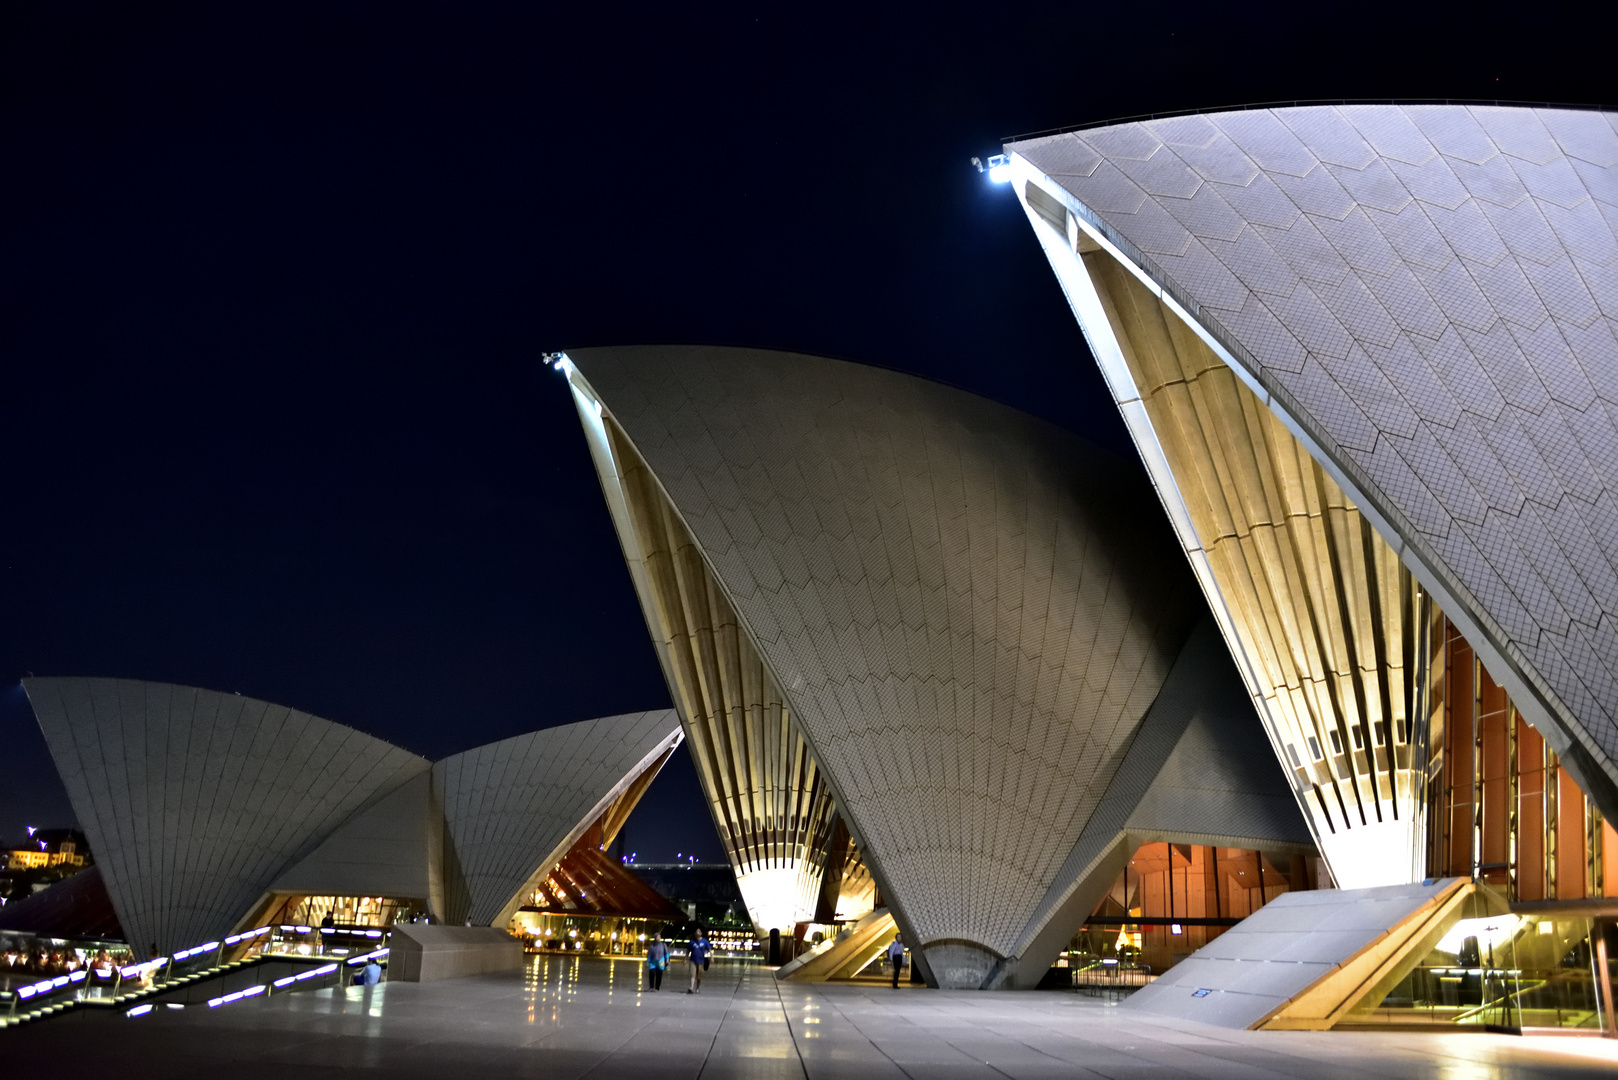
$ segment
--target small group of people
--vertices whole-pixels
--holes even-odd
[[[687,959],[690,965],[690,984],[686,992],[690,994],[699,993],[703,976],[711,964],[712,945],[700,925],[688,945]],[[661,933],[656,933],[647,949],[646,963],[649,991],[660,991],[664,975],[671,956],[670,945],[663,940]]]
[[[688,945],[687,959],[690,965],[690,984],[686,992],[690,994],[699,993],[704,972],[710,967],[712,946],[700,925]],[[660,933],[655,933],[646,953],[647,987],[649,991],[660,991],[671,956],[671,949]],[[901,935],[896,934],[886,951],[892,971],[892,986],[897,990],[904,963],[905,949]]]
[[[0,944],[0,975],[15,974],[22,976],[44,975],[53,976],[68,974],[86,968],[98,971],[110,968],[116,962],[106,950],[101,950],[92,956],[83,955],[72,949],[46,949],[36,946],[31,949],[22,944],[14,945],[8,941]]]

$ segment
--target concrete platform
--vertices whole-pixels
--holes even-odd
[[[716,961],[700,996],[684,994],[683,966],[676,963],[662,993],[643,992],[639,963],[537,956],[523,974],[311,992],[205,1009],[157,1012],[133,1021],[110,1015],[53,1021],[0,1034],[0,1058],[10,1075],[253,1080],[350,1076],[443,1077],[660,1080],[743,1078],[989,1080],[1200,1078],[1243,1080],[1277,1078],[1590,1077],[1618,1075],[1618,1043],[1602,1040],[1450,1034],[1235,1031],[1122,1010],[1069,993],[944,991],[778,983],[768,969]]]
[[[525,955],[522,943],[502,930],[489,927],[471,927],[402,924],[394,927],[389,953],[389,980],[395,982],[425,982],[476,975],[518,974],[524,970]]]

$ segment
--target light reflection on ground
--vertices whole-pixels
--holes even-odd
[[[73,1015],[0,1034],[0,1058],[19,1075],[70,1068],[88,1075],[248,1079],[332,1075],[339,1070],[375,1070],[401,1076],[494,1078],[533,1075],[553,1080],[664,1077],[930,1078],[1141,1077],[1409,1077],[1471,1080],[1517,1075],[1560,1077],[1618,1075],[1618,1041],[1476,1034],[1236,1032],[1151,1019],[1070,994],[944,992],[874,985],[806,986],[776,984],[768,969],[715,962],[699,995],[685,994],[689,970],[672,964],[660,993],[648,992],[638,961],[540,956],[521,975],[311,992],[244,1001],[221,1009],[158,1010],[141,1019]]]

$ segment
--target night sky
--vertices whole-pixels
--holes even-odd
[[[539,727],[670,703],[563,383],[539,354],[584,345],[680,342],[778,347],[852,359],[938,378],[1052,419],[1115,451],[1132,452],[1064,301],[1009,190],[991,188],[967,163],[1014,134],[1149,112],[1300,98],[1478,98],[1591,103],[1618,98],[1597,5],[1057,4],[912,5],[876,15],[865,5],[274,4],[9,4],[0,9],[0,686],[0,839],[73,818],[17,680],[26,673],[127,676],[231,690],[312,711],[434,758]],[[661,777],[625,835],[642,860],[723,857],[683,752]]]

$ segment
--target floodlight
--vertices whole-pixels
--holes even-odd
[[[1010,159],[1007,155],[993,155],[989,158],[987,171],[990,181],[994,183],[1007,183],[1012,179]]]

